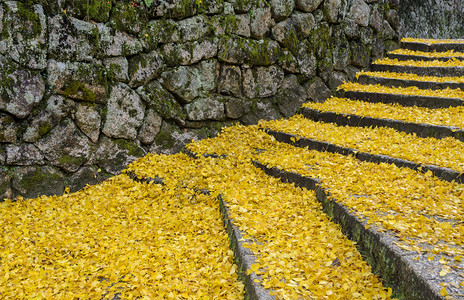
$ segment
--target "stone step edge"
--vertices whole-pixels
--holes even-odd
[[[464,100],[456,98],[433,97],[429,96],[395,94],[372,92],[352,91],[338,90],[338,96],[355,100],[361,100],[374,103],[384,103],[386,104],[397,103],[404,106],[415,106],[431,108],[446,108],[451,107],[464,106]]]
[[[445,62],[449,60],[456,59],[462,61],[464,61],[464,57],[460,56],[439,57],[434,57],[419,55],[401,54],[393,53],[389,53],[388,52],[387,57],[391,59],[396,59],[400,61],[412,60],[419,61],[432,61],[436,60]]]
[[[401,42],[401,47],[405,49],[417,51],[432,52],[432,51],[443,52],[451,50],[460,51],[464,51],[464,41],[461,43],[438,43],[432,44],[417,42]]]
[[[344,234],[350,239],[355,242],[358,249],[365,260],[369,262],[374,273],[379,275],[385,285],[392,288],[396,297],[406,299],[443,299],[437,290],[433,288],[425,278],[416,269],[412,267],[414,263],[411,256],[405,254],[405,252],[395,245],[379,232],[372,227],[366,229],[365,222],[361,221],[358,217],[351,213],[347,207],[330,198],[330,193],[321,187],[318,180],[295,173],[281,170],[275,167],[270,168],[257,161],[253,161],[254,165],[259,168],[272,177],[279,178],[284,182],[293,183],[300,187],[316,191],[316,198],[322,204],[323,210],[331,219],[334,222],[340,225]]]
[[[345,147],[326,142],[314,140],[287,133],[275,131],[270,129],[263,129],[266,133],[274,137],[278,141],[302,148],[308,147],[310,149],[322,152],[338,153],[347,156],[352,155],[360,161],[371,162],[379,164],[382,163],[394,164],[399,167],[406,167],[419,172],[425,173],[430,170],[434,176],[448,182],[455,181],[459,183],[464,183],[464,173],[461,173],[452,169],[426,164],[421,164],[406,160],[385,155],[371,154],[372,153],[361,152],[355,149]]]
[[[453,89],[461,88],[459,89],[464,90],[464,83],[450,82],[442,82],[424,81],[420,81],[404,79],[373,76],[362,74],[358,76],[357,82],[364,84],[375,84],[373,85],[380,84],[385,86],[394,87],[408,87],[415,86],[421,89],[430,89],[434,90],[450,88]]]
[[[244,284],[246,292],[246,299],[251,300],[273,300],[277,297],[269,295],[269,290],[267,290],[259,283],[254,281],[261,278],[253,272],[248,275],[247,270],[251,268],[251,265],[255,263],[255,256],[249,249],[244,247],[243,244],[242,239],[245,234],[239,230],[230,216],[227,203],[224,198],[223,194],[218,196],[219,206],[223,223],[229,238],[229,247],[234,253],[234,260],[238,267],[238,274],[239,278]],[[140,178],[132,171],[126,171],[125,173],[133,180],[140,183],[159,184],[165,185],[162,181],[148,177]],[[188,150],[184,150],[193,158],[197,158],[199,155]],[[206,190],[194,189],[195,190],[208,195],[210,192]],[[223,157],[218,155],[202,155],[208,157],[218,158]]]
[[[429,67],[411,66],[396,65],[378,64],[374,63],[370,65],[372,71],[378,71],[383,72],[387,71],[401,73],[407,73],[416,74],[422,76],[452,77],[460,77],[464,76],[464,67],[445,67],[427,66]]]
[[[367,127],[387,127],[410,134],[413,133],[420,137],[431,137],[439,139],[448,137],[452,137],[456,139],[464,142],[464,130],[457,127],[420,123],[416,123],[392,119],[371,117],[367,116],[361,116],[353,114],[339,113],[328,111],[323,111],[307,107],[301,107],[300,112],[304,117],[314,121],[320,121],[328,123],[334,123],[340,126]]]

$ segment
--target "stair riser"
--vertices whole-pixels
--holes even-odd
[[[390,87],[408,87],[415,86],[421,89],[427,89],[436,90],[449,88],[454,89],[461,88],[459,89],[464,90],[464,83],[446,82],[441,83],[437,82],[431,82],[408,80],[392,78],[376,77],[365,75],[359,75],[358,80],[359,83],[376,85],[378,84]]]
[[[420,76],[425,76],[448,77],[460,77],[464,76],[464,67],[425,67],[409,66],[391,65],[375,64],[371,64],[371,70],[374,71],[386,72],[386,71],[399,73],[403,73],[416,74]]]
[[[449,60],[454,58],[458,60],[464,61],[464,57],[434,57],[422,56],[414,55],[394,54],[391,53],[386,56],[391,59],[396,59],[402,61],[410,60],[419,61],[432,61],[436,60],[445,62]]]
[[[442,52],[453,50],[457,52],[461,52],[464,51],[464,40],[462,44],[454,43],[450,43],[448,44],[444,43],[432,44],[430,45],[422,43],[406,42],[401,42],[401,47],[405,49],[416,51],[433,52],[433,51]]]

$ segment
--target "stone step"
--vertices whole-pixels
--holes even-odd
[[[277,141],[285,143],[302,148],[309,147],[307,148],[323,152],[337,153],[347,156],[351,155],[360,161],[379,163],[384,163],[393,164],[399,167],[406,167],[419,172],[426,173],[429,171],[436,177],[449,182],[455,181],[459,183],[464,183],[464,174],[452,169],[437,166],[429,164],[423,164],[403,159],[380,154],[373,154],[365,152],[362,152],[357,149],[350,148],[341,146],[331,143],[308,138],[301,137],[293,134],[277,131],[269,129],[265,129],[265,132],[275,137]]]
[[[402,61],[412,60],[417,61],[432,61],[436,60],[441,61],[446,61],[454,59],[464,61],[464,57],[460,56],[439,57],[433,57],[421,55],[409,55],[403,54],[389,53],[388,52],[387,57],[391,59],[396,59]]]
[[[378,103],[397,103],[403,106],[417,106],[431,108],[444,108],[460,106],[464,106],[464,100],[462,99],[455,98],[433,97],[429,96],[407,95],[396,94],[382,93],[366,92],[356,91],[349,91],[339,90],[339,97],[349,98],[355,100],[361,100],[369,102]]]
[[[340,203],[330,195],[330,192],[321,186],[318,179],[304,176],[297,173],[283,170],[273,167],[269,167],[258,161],[254,161],[255,165],[269,175],[280,179],[284,182],[293,183],[299,187],[316,191],[317,198],[322,205],[324,211],[330,216],[332,220],[340,225],[344,234],[357,243],[357,248],[370,263],[375,273],[380,274],[383,280],[393,286],[395,291],[405,299],[443,299],[440,294],[441,286],[439,285],[440,279],[436,274],[440,272],[441,264],[437,262],[427,262],[427,255],[421,254],[418,260],[414,259],[415,253],[410,251],[403,250],[395,244],[399,238],[390,232],[384,233],[379,231],[374,227],[367,227],[367,222],[356,215],[356,212]]]
[[[427,89],[436,90],[449,88],[454,89],[461,88],[459,89],[464,90],[464,83],[452,82],[445,82],[423,81],[411,80],[394,78],[382,77],[373,76],[362,74],[358,76],[357,82],[364,84],[378,84],[391,87],[408,87],[415,86],[421,89]]]
[[[424,51],[433,52],[431,51],[443,52],[452,50],[461,52],[464,51],[464,40],[456,40],[460,42],[458,43],[434,43],[432,44],[424,42],[415,42],[407,41],[409,42],[403,41],[401,43],[401,47],[409,50],[420,51]]]
[[[443,126],[430,124],[407,122],[393,119],[377,118],[345,113],[338,113],[330,111],[323,111],[307,107],[303,107],[300,111],[301,114],[307,118],[314,121],[320,121],[328,123],[334,123],[341,126],[376,127],[387,127],[408,133],[414,133],[420,137],[431,137],[439,139],[448,137],[452,137],[464,142],[464,130],[457,127]]]
[[[415,66],[391,65],[383,64],[378,64],[374,63],[370,66],[372,71],[387,72],[405,73],[416,74],[422,76],[452,77],[464,77],[464,67],[447,67],[431,66],[427,67]]]

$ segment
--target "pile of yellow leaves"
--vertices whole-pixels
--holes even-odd
[[[0,204],[0,227],[3,232],[0,236],[0,299],[111,299],[118,294],[121,299],[213,299],[243,299],[244,287],[237,277],[237,267],[233,261],[233,253],[228,246],[228,238],[223,226],[216,197],[204,195],[183,187],[170,185],[169,179],[166,186],[136,183],[126,175],[119,175],[99,185],[89,187],[79,192],[58,197],[43,197]],[[159,156],[159,160],[176,161],[177,157]]]
[[[458,60],[454,58],[447,61],[432,60],[432,61],[409,60],[402,60],[385,58],[375,60],[373,64],[392,65],[402,66],[425,67],[464,67],[464,61]]]
[[[262,122],[260,126],[263,128],[267,128],[292,134],[306,138],[329,142],[338,145],[356,149],[362,152],[366,152],[374,154],[382,154],[424,164],[432,164],[453,169],[464,173],[464,143],[451,137],[442,139],[428,138],[422,138],[418,137],[414,134],[409,134],[386,127],[367,128],[346,126],[338,126],[332,123],[315,122],[307,119],[300,115],[296,115],[286,120]]]
[[[435,44],[451,44],[456,43],[460,44],[464,43],[464,39],[431,39],[411,38],[403,38],[402,37],[401,42],[408,42],[421,43],[430,45]]]
[[[436,90],[426,89],[428,90],[421,89],[415,86],[407,87],[390,87],[378,84],[377,85],[367,84],[363,84],[350,82],[341,84],[337,89],[347,91],[355,91],[373,93],[380,93],[389,94],[423,96],[436,97],[451,98],[464,99],[464,92],[459,88],[455,89],[445,88],[447,89]]]
[[[445,51],[439,52],[434,51],[432,52],[417,51],[406,49],[397,49],[389,53],[393,54],[397,54],[415,56],[421,56],[435,58],[441,58],[446,57],[444,58],[453,57],[464,57],[464,53],[458,52],[454,52],[454,50]]]
[[[428,82],[437,82],[442,83],[447,82],[460,83],[464,83],[464,77],[446,77],[426,76],[422,76],[415,74],[407,73],[385,72],[377,72],[361,71],[356,74],[357,78],[361,75],[365,75],[374,77],[387,78],[405,80],[417,81]]]
[[[359,116],[398,120],[408,122],[429,124],[456,127],[464,129],[464,106],[434,109],[414,106],[402,106],[396,103],[392,104],[376,103],[369,102],[344,98],[331,97],[323,103],[316,103],[312,102],[304,103],[302,106],[327,112],[333,112],[343,114],[350,114]]]

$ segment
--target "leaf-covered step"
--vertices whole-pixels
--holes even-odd
[[[416,106],[432,108],[443,108],[460,106],[464,106],[464,92],[459,89],[429,90],[424,90],[414,86],[408,87],[391,87],[379,85],[375,85],[355,83],[349,82],[351,83],[344,83],[338,87],[340,97],[349,98],[355,100],[361,100],[370,102],[391,103],[397,103],[406,106]]]
[[[324,151],[346,155],[351,155],[361,161],[380,163],[394,164],[399,167],[405,167],[425,173],[430,172],[435,176],[446,181],[455,181],[460,183],[464,183],[464,175],[457,171],[447,168],[440,167],[432,165],[422,164],[402,159],[380,154],[373,154],[365,152],[361,152],[356,149],[345,147],[330,143],[306,138],[302,138],[296,135],[267,129],[266,132],[276,138],[277,141],[287,143],[294,146],[311,149],[319,151]]]
[[[456,51],[464,51],[464,40],[454,39],[422,39],[406,38],[401,39],[401,47],[407,49],[415,51],[441,51],[441,52],[453,50]]]
[[[421,76],[455,77],[460,77],[464,76],[464,62],[458,61],[451,61],[443,62],[435,60],[433,61],[416,61],[412,60],[402,61],[395,59],[384,58],[375,61],[371,66],[371,71],[384,72],[409,73]]]
[[[419,76],[414,74],[383,72],[366,72],[362,71],[357,74],[357,81],[362,84],[381,85],[391,87],[408,87],[415,86],[421,89],[427,89],[436,90],[449,88],[452,89],[458,89],[464,90],[464,77],[443,77]]]
[[[405,49],[398,49],[387,53],[387,57],[391,59],[395,59],[401,61],[413,60],[418,61],[432,61],[436,60],[445,62],[451,60],[459,60],[464,61],[464,53],[460,52],[456,52],[452,50],[444,52],[432,52],[416,51]]]
[[[453,137],[464,142],[464,106],[436,109],[432,109],[421,107],[416,107],[402,106],[398,104],[391,104],[375,103],[350,99],[333,97],[328,99],[323,103],[319,103],[309,102],[302,105],[301,114],[307,118],[316,121],[320,121],[328,123],[334,123],[341,126],[380,127],[388,127],[408,133],[414,133],[418,136],[423,137],[432,137],[436,138]]]
[[[464,172],[464,143],[455,139],[450,137],[441,139],[427,138],[422,138],[386,127],[366,128],[361,127],[339,126],[335,124],[317,122],[307,119],[300,115],[296,115],[286,120],[278,120],[263,122],[259,125],[264,129],[268,128],[275,131],[288,133],[301,137],[317,141],[325,142],[342,147],[354,149],[357,151],[378,155],[384,155],[405,160],[428,165],[433,165],[454,170],[459,173]]]
[[[289,147],[277,147],[255,156],[254,160],[260,162],[270,168],[274,167],[306,177],[319,179],[319,185],[330,192],[329,198],[344,206],[362,221],[366,229],[373,229],[390,249],[404,250],[401,255],[407,261],[406,265],[378,266],[379,261],[366,257],[375,271],[381,273],[384,280],[388,282],[397,280],[395,288],[403,293],[399,296],[405,299],[436,299],[449,293],[455,295],[464,294],[464,287],[455,283],[463,281],[460,277],[461,269],[464,265],[462,261],[464,234],[462,220],[462,201],[464,186],[455,182],[442,181],[433,176],[416,172],[407,168],[399,168],[395,165],[360,162],[354,158],[326,152],[309,151],[302,148]],[[385,252],[370,245],[371,241],[355,229],[351,238],[358,242],[358,246],[364,254],[363,245],[376,254]],[[417,280],[407,276],[399,278],[402,271],[416,272],[423,280]],[[427,284],[433,291],[432,295],[420,294],[427,289],[414,284]],[[336,213],[332,218],[341,219],[341,223],[345,222],[343,214]]]

